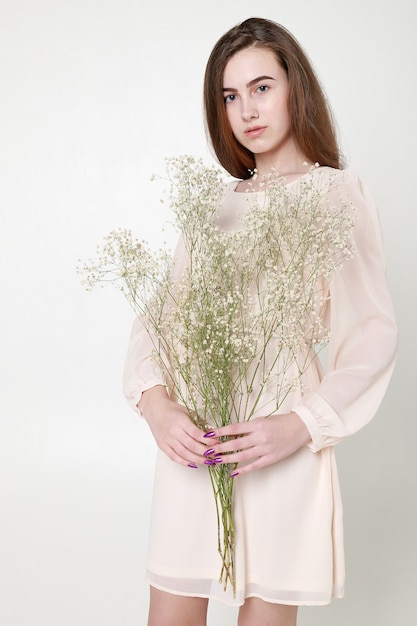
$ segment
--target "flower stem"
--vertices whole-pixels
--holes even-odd
[[[221,560],[221,566],[219,582],[223,584],[224,591],[230,582],[234,598],[236,593],[235,560],[235,529],[233,515],[233,492],[234,480],[230,477],[230,473],[236,469],[237,464],[221,464],[208,467],[215,497],[218,533],[218,550]]]

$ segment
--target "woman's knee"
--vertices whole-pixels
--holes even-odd
[[[155,588],[151,586],[150,591],[150,601],[148,622],[148,626],[206,626],[208,600],[205,598],[199,598],[175,595]]]
[[[296,626],[298,607],[296,606],[269,603],[257,598],[248,598],[243,606],[239,609],[238,626]]]

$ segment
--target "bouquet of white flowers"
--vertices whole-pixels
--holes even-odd
[[[216,220],[226,186],[220,170],[189,157],[168,160],[167,169],[170,186],[169,200],[175,216],[175,222],[182,235],[188,261],[178,277],[167,250],[151,250],[149,245],[134,238],[129,230],[112,231],[99,250],[97,260],[83,264],[79,269],[88,288],[107,281],[120,288],[147,329],[154,345],[153,357],[160,364],[168,387],[199,427],[214,428],[238,421],[249,420],[261,411],[265,389],[273,394],[275,406],[265,416],[278,412],[288,393],[301,383],[301,377],[329,337],[322,313],[325,308],[330,277],[353,253],[350,236],[353,223],[353,207],[341,200],[337,207],[326,204],[320,186],[315,183],[314,168],[294,186],[286,185],[285,179],[273,172],[262,182],[264,193],[249,196],[254,206],[242,217],[239,229],[231,231],[220,230]],[[218,527],[218,548],[221,559],[220,581],[235,588],[234,561],[233,480],[230,475],[236,467],[214,461],[208,467],[217,509]]]

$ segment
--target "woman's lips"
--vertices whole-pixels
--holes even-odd
[[[266,127],[258,126],[254,127],[252,127],[247,129],[245,132],[245,133],[248,137],[252,137],[252,138],[260,136],[264,131],[265,131]]]

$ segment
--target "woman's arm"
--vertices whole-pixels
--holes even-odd
[[[310,432],[312,441],[308,446],[314,451],[336,444],[361,429],[374,417],[386,392],[395,364],[398,339],[398,332],[394,310],[385,272],[385,263],[379,218],[375,204],[368,190],[354,174],[347,172],[348,179],[342,193],[346,194],[358,211],[353,232],[354,258],[346,262],[340,271],[335,273],[330,285],[330,322],[331,336],[329,345],[327,372],[317,390],[311,390],[294,409],[302,418]]]

